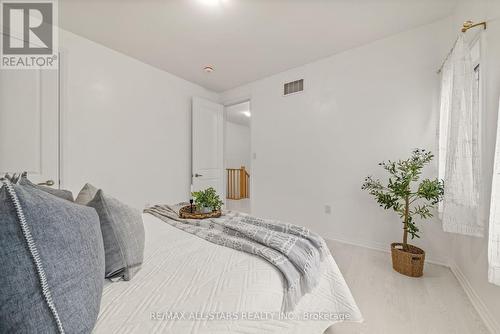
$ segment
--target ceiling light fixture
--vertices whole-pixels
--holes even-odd
[[[206,66],[202,69],[207,73],[212,73],[214,71],[214,67],[209,65]]]
[[[251,112],[249,111],[243,111],[242,114],[249,118],[251,117]]]
[[[201,3],[208,6],[217,6],[221,4],[221,0],[197,0]]]

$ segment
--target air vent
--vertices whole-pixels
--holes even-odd
[[[285,83],[284,86],[284,96],[299,92],[303,91],[304,87],[304,79],[300,79],[292,82]]]

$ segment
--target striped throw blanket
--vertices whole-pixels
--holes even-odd
[[[238,212],[226,211],[220,218],[200,220],[183,219],[179,218],[179,209],[189,203],[181,203],[173,206],[165,205],[158,205],[147,208],[143,212],[151,214],[171,225],[186,232],[193,234],[210,242],[259,256],[273,265],[282,273],[286,283],[282,308],[282,312],[292,312],[302,296],[314,290],[319,281],[322,273],[321,266],[323,258],[329,255],[328,249],[323,239],[317,234],[303,227],[287,223],[254,217]]]

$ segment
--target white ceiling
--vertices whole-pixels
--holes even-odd
[[[431,22],[449,15],[456,4],[455,0],[204,0],[60,0],[60,22],[63,28],[136,58],[142,61],[215,91],[220,92],[369,42]],[[215,67],[215,72],[208,74],[202,71],[203,66],[211,64]]]

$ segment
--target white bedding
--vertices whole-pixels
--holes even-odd
[[[146,213],[143,217],[146,233],[146,243],[143,267],[130,282],[121,281],[105,285],[99,317],[93,333],[173,333],[177,334],[192,333],[302,333],[321,334],[341,316],[348,317],[352,321],[361,321],[362,317],[346,284],[333,258],[329,257],[325,262],[325,270],[320,283],[314,292],[303,297],[292,316],[297,319],[278,319],[283,297],[283,285],[281,273],[264,260],[258,257],[214,244],[177,229]],[[298,320],[297,317],[321,317],[328,320]],[[225,318],[221,320],[210,320],[214,317]],[[188,320],[193,316],[197,320]]]

